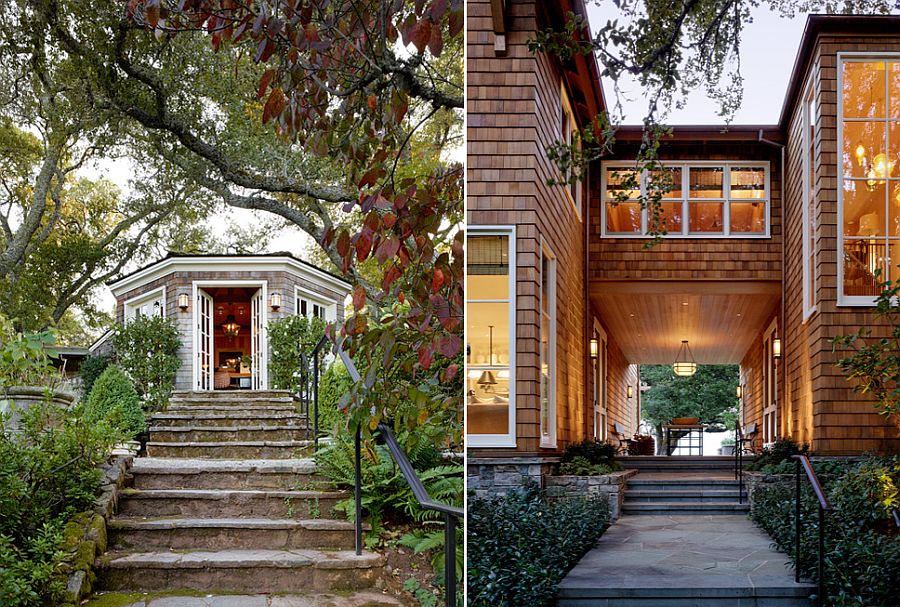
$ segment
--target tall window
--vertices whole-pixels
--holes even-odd
[[[817,257],[815,236],[816,232],[815,161],[815,93],[811,83],[804,98],[803,111],[804,152],[803,161],[803,237],[802,241],[803,255],[803,299],[804,319],[808,318],[815,310],[816,302],[816,261]]]
[[[565,84],[562,82],[560,95],[561,101],[561,139],[567,146],[571,146],[575,138],[578,128],[574,113],[565,88]],[[582,209],[582,190],[583,176],[568,182],[567,189],[577,212],[581,217]],[[572,170],[564,177],[569,180],[572,175]],[[579,141],[578,150],[581,147]]]
[[[900,59],[839,55],[839,84],[841,91],[839,99],[839,137],[842,143],[839,171],[842,178],[838,194],[840,263],[838,268],[840,288],[839,303],[853,305],[871,305],[875,296],[880,292],[879,282],[886,279],[897,280],[900,276],[897,266],[900,261],[900,144]],[[877,269],[883,272],[880,281],[876,276]]]
[[[661,196],[659,207],[659,226],[665,228],[667,237],[704,237],[769,238],[770,199],[768,163],[715,162],[691,163],[667,162],[665,168],[657,171],[636,173],[633,163],[609,162],[603,164],[601,183],[604,206],[601,229],[603,236],[614,238],[645,237],[655,223],[647,209],[642,209],[639,198],[659,192]]]
[[[467,444],[471,446],[502,447],[515,445],[515,382],[513,372],[515,368],[515,235],[512,227],[490,231],[471,229],[467,238],[467,306],[466,310],[467,340]]]
[[[556,297],[556,271],[555,260],[548,249],[543,248],[541,262],[541,332],[540,361],[540,403],[541,447],[556,448]]]

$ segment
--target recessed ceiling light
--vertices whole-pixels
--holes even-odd
[[[682,305],[683,306],[687,306],[688,304],[688,302],[682,302],[681,306]]]
[[[634,317],[635,315],[634,313],[630,313],[630,317]]]

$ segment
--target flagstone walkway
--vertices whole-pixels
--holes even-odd
[[[561,583],[557,601],[558,607],[652,606],[769,607],[798,607],[811,605],[808,598],[816,589],[809,583],[795,584],[788,557],[771,549],[771,539],[743,515],[692,515],[625,515],[613,524]]]

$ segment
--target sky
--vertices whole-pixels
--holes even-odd
[[[746,26],[742,35],[741,66],[744,79],[744,103],[733,120],[733,124],[773,125],[777,123],[806,20],[806,14],[801,14],[792,20],[784,19],[761,7],[753,11],[753,22]],[[689,96],[687,105],[681,110],[673,111],[667,123],[671,125],[686,124],[722,124],[723,120],[717,114],[717,105],[705,96],[701,90]],[[638,93],[639,87],[632,82],[621,87],[629,92],[627,102],[623,102],[624,110],[623,124],[639,124],[647,108],[645,102]],[[603,2],[601,8],[591,2],[588,7],[588,16],[594,32],[609,19],[615,18],[616,10],[613,2]],[[608,103],[611,107],[615,100],[611,83],[606,80],[603,84]]]

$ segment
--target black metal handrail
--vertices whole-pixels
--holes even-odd
[[[459,520],[464,517],[463,509],[434,501],[428,493],[404,451],[397,441],[389,425],[380,422],[378,426],[380,440],[385,444],[407,482],[410,486],[415,497],[423,509],[435,511],[444,514],[445,538],[444,552],[445,566],[445,607],[456,607],[456,530]],[[356,548],[357,554],[361,554],[362,546],[361,502],[361,432],[358,424],[355,433],[355,480]],[[337,351],[352,380],[359,383],[361,377],[353,361],[339,344]]]
[[[734,453],[733,453],[735,460],[735,480],[740,482],[738,484],[739,496],[739,504],[743,504],[744,490],[743,467],[743,436],[740,424],[738,422],[735,429],[735,438]]]
[[[900,529],[900,513],[897,508],[890,508],[890,511],[896,526]]]
[[[319,428],[319,384],[320,366],[325,348],[329,343],[327,336],[323,334],[309,354],[301,351],[300,356],[300,384],[296,393],[292,398],[301,403],[301,414],[305,415],[307,441],[311,436],[314,443],[314,450],[318,450]]]
[[[831,506],[823,490],[815,472],[807,456],[801,454],[792,456],[796,461],[796,499],[795,522],[795,580],[798,584],[800,580],[801,546],[801,470],[804,472],[811,485],[817,501],[818,511],[818,575],[817,606],[822,607],[824,603],[825,584],[824,577],[825,529],[825,511],[831,511]]]

